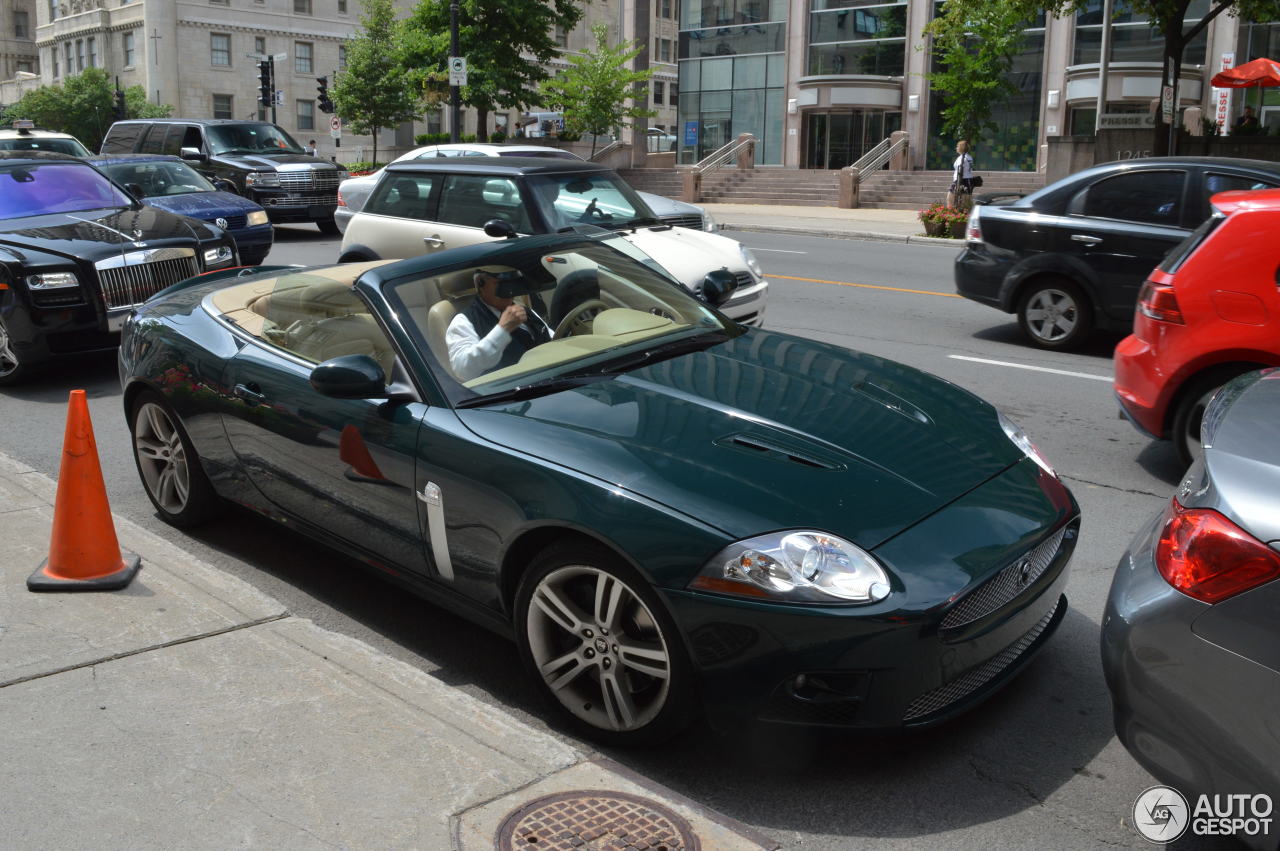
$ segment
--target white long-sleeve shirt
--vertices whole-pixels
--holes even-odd
[[[483,339],[479,336],[469,318],[463,313],[459,313],[451,321],[446,331],[446,343],[452,371],[460,381],[467,381],[480,376],[497,365],[513,336],[498,323]],[[551,329],[542,318],[532,311],[527,311],[551,333]],[[500,318],[503,312],[485,304],[496,318]],[[527,323],[520,326],[527,329]]]

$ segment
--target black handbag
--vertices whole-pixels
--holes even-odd
[[[981,176],[975,175],[971,177],[971,183],[972,187],[981,187],[983,184],[983,180]]]

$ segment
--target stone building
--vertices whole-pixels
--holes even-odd
[[[0,8],[0,80],[16,79],[20,75],[39,74],[39,61],[34,42],[34,29],[36,25],[36,0],[7,0]]]

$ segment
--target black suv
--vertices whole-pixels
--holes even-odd
[[[338,184],[349,175],[340,165],[309,155],[282,128],[268,122],[214,119],[144,119],[115,122],[109,129],[100,149],[102,154],[144,153],[174,155],[193,162],[196,168],[217,185],[221,181],[229,182],[235,191],[265,208],[272,223],[314,221],[324,234],[340,233],[333,219],[337,203]]]
[[[1074,174],[1012,203],[980,203],[970,215],[966,249],[955,259],[955,281],[959,295],[1016,315],[1023,330],[1032,343],[1046,349],[1072,349],[1083,343],[1093,329],[1126,331],[1131,327],[1139,290],[1154,266],[1210,215],[1209,197],[1221,191],[1280,187],[1280,162],[1202,157],[1164,157],[1106,163]]]
[[[122,321],[137,305],[168,285],[209,270],[233,267],[238,262],[234,241],[227,233],[204,222],[143,205],[89,163],[60,154],[35,151],[0,151],[0,385],[14,384],[26,377],[33,366],[59,354],[109,349],[117,345]]]

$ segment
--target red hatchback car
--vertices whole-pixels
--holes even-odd
[[[1140,430],[1156,438],[1172,438],[1182,460],[1188,463],[1199,452],[1201,416],[1214,391],[1233,377],[1258,368],[1280,364],[1280,189],[1224,192],[1211,197],[1214,215],[1162,260],[1144,284],[1137,305],[1133,334],[1123,339],[1116,349],[1114,388],[1124,414]]]

